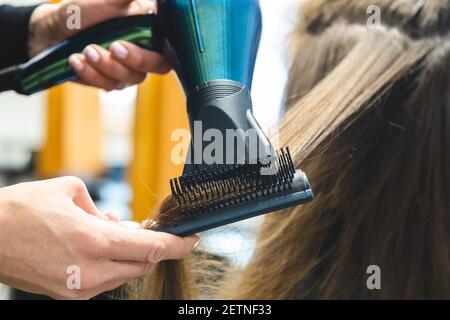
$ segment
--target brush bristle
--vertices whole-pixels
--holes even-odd
[[[204,169],[170,180],[172,194],[181,208],[181,213],[185,216],[197,215],[234,205],[255,199],[282,192],[290,189],[296,172],[289,149],[288,148],[279,150],[274,156],[259,160],[254,163],[250,163],[230,165],[214,165]]]

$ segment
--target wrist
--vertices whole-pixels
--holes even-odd
[[[10,187],[4,187],[0,188],[0,227],[4,225],[4,221],[7,217],[7,216],[10,211],[12,203],[13,197],[12,199],[12,194],[10,191]]]
[[[39,6],[35,9],[30,18],[29,27],[28,52],[30,57],[33,57],[42,51],[60,41],[60,26],[58,26],[58,14],[59,4],[47,4],[47,3]]]
[[[0,188],[0,283],[6,283],[5,279],[6,275],[5,276],[6,271],[5,270],[6,262],[5,247],[4,247],[6,240],[1,236],[6,234],[5,230],[11,223],[9,220],[11,208],[11,199],[9,189],[8,187]]]

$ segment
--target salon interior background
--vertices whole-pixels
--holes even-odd
[[[170,108],[183,113],[185,109],[181,96],[172,94],[177,84],[172,74],[164,77],[150,76],[146,83],[139,88],[135,87],[109,93],[92,89],[81,89],[77,86],[71,85],[30,97],[23,97],[13,93],[0,93],[0,187],[18,182],[44,178],[54,175],[72,174],[81,176],[88,183],[91,193],[100,209],[117,213],[124,219],[141,219],[146,213],[140,208],[149,206],[145,199],[149,193],[156,198],[164,196],[167,191],[166,186],[158,186],[177,170],[155,154],[167,152],[162,141],[156,141],[153,135],[165,135],[169,127],[176,125],[168,121],[173,118],[158,113],[159,123],[139,123],[145,116],[147,106],[156,110],[167,109],[158,106],[170,103]],[[265,129],[269,129],[276,123],[282,109],[282,98],[287,72],[283,57],[286,47],[286,37],[295,19],[298,0],[260,0],[263,12],[264,28],[254,79],[253,98],[256,117]],[[244,263],[252,251],[251,240],[252,234],[250,224],[244,222],[224,229],[222,232],[206,235],[203,244],[230,257],[237,263]],[[0,4],[29,5],[40,1],[20,0],[0,1]],[[0,285],[0,299],[8,299],[8,289]],[[136,149],[150,144],[149,150]],[[150,168],[144,167],[147,159]],[[135,102],[139,96],[140,106]],[[227,237],[227,241],[222,241],[223,237]]]

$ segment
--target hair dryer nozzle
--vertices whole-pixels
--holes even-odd
[[[192,142],[185,169],[185,173],[191,172],[212,164],[221,165],[242,164],[255,162],[260,159],[264,159],[273,154],[272,146],[253,115],[252,110],[252,104],[249,89],[235,82],[222,80],[210,82],[198,88],[197,92],[191,96],[188,102],[188,110],[192,135]]]

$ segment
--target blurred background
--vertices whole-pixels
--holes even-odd
[[[163,76],[150,76],[144,84],[120,91],[106,92],[73,84],[62,85],[47,92],[24,98],[14,93],[0,93],[0,187],[20,182],[66,175],[80,176],[86,183],[92,196],[101,211],[112,211],[123,219],[140,221],[146,218],[157,203],[170,193],[167,179],[181,174],[182,166],[176,166],[170,160],[170,150],[176,144],[169,139],[174,129],[188,127],[184,98],[174,74]],[[252,93],[256,117],[264,129],[268,130],[276,124],[282,110],[282,100],[287,71],[284,59],[288,33],[291,29],[296,17],[298,0],[260,0],[263,12],[264,25],[262,39],[256,67]],[[202,246],[228,258],[233,264],[245,264],[251,254],[256,219],[225,227],[203,235]],[[17,294],[11,295],[11,290],[0,284],[0,299],[17,298]],[[39,3],[39,1],[20,0],[0,1],[0,4],[27,5]]]

